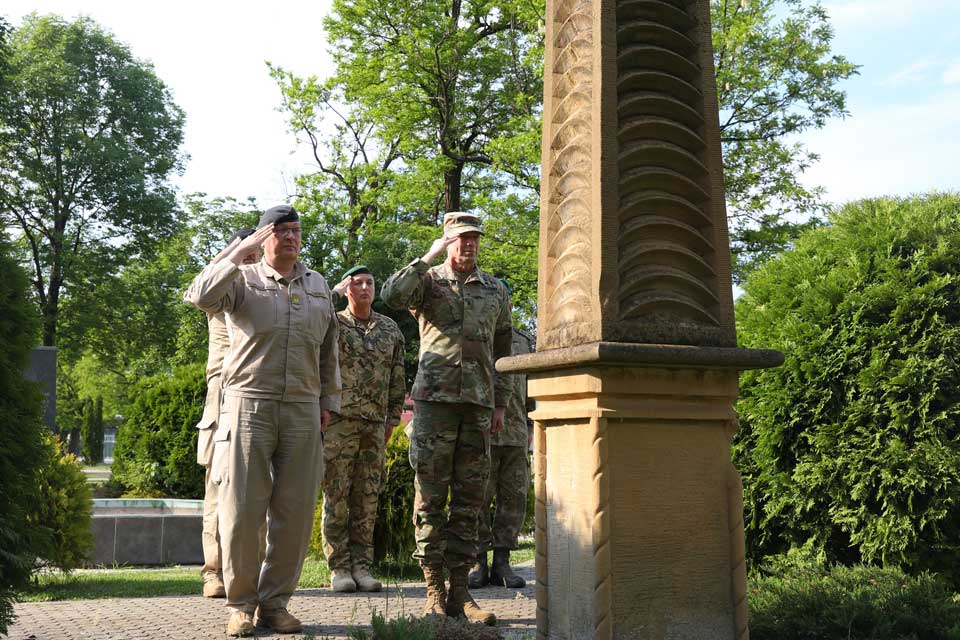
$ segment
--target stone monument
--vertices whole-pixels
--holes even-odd
[[[737,349],[735,330],[708,0],[547,0],[537,353],[499,360],[498,370],[529,373],[529,393],[534,399],[538,638],[743,639],[748,637],[741,483],[730,459],[730,442],[738,425],[734,408],[740,370],[780,365],[779,351]]]
[[[39,383],[44,399],[43,415],[45,424],[54,434],[58,431],[56,423],[56,383],[57,361],[57,348],[50,346],[38,346],[32,350],[29,364],[23,376],[27,379]]]

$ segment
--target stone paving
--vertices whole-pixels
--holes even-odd
[[[224,639],[228,614],[222,600],[206,599],[198,595],[119,599],[110,599],[16,604],[15,609],[18,619],[9,629],[8,636],[11,640],[121,640],[146,639],[196,640],[212,638]],[[352,627],[368,628],[374,608],[392,618],[404,613],[419,615],[425,599],[425,586],[422,582],[390,586],[378,594],[339,594],[327,589],[297,590],[288,609],[304,622],[304,634],[278,635],[258,628],[257,639],[345,638]],[[489,587],[472,591],[478,604],[495,612],[505,637],[534,637],[536,608],[533,584],[534,568],[529,564],[516,569],[528,582],[524,589]]]

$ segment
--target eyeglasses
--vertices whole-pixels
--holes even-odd
[[[285,227],[287,228],[274,227],[273,232],[276,236],[283,237],[289,235],[296,237],[301,236],[302,232],[302,228],[298,226],[299,227]]]

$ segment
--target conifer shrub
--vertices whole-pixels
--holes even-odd
[[[45,464],[40,468],[37,478],[39,498],[32,508],[29,518],[31,525],[44,532],[43,543],[37,555],[39,565],[67,572],[84,564],[93,549],[93,539],[91,526],[92,510],[92,493],[77,457],[68,452],[64,444],[54,434],[46,434],[44,438]]]
[[[734,444],[734,458],[744,477],[748,553],[755,561],[808,543],[832,562],[901,567],[909,573],[940,572],[956,585],[960,574],[960,320],[960,195],[933,194],[909,199],[884,198],[851,203],[831,215],[827,226],[805,233],[790,250],[751,273],[736,306],[740,346],[779,349],[785,353],[785,364],[776,369],[748,371],[741,378],[740,429]]]
[[[767,559],[762,567],[751,574],[748,597],[750,609],[750,637],[755,640],[957,640],[960,636],[960,598],[941,577],[924,571],[913,577],[894,567],[830,565],[809,546]]]
[[[41,419],[42,396],[37,385],[23,379],[32,347],[38,343],[39,316],[31,300],[28,277],[12,256],[11,247],[0,231],[0,635],[5,634],[9,623],[13,620],[13,602],[17,592],[28,584],[40,543],[37,530],[28,523],[28,514],[39,498],[36,479],[38,470],[45,461],[42,434],[47,431]]]
[[[203,363],[175,368],[170,374],[161,374],[142,379],[131,392],[131,402],[124,412],[125,419],[117,434],[111,475],[126,489],[126,495],[137,497],[163,497],[201,499],[204,492],[204,468],[196,462],[197,425],[202,415],[205,391],[205,369]]]

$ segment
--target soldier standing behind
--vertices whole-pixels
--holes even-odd
[[[378,499],[383,477],[386,443],[400,419],[405,393],[403,336],[393,319],[371,310],[375,294],[375,278],[364,265],[347,270],[343,279],[334,289],[335,296],[346,294],[348,307],[337,314],[339,325],[339,351],[342,388],[340,410],[334,414],[325,432],[322,528],[324,552],[331,572],[331,587],[337,592],[380,591],[383,585],[368,573],[373,560],[373,537]]]
[[[513,588],[525,587],[525,580],[513,572],[509,561],[510,551],[518,549],[518,538],[526,513],[526,499],[529,486],[529,469],[528,448],[532,432],[532,425],[526,415],[534,409],[534,402],[528,397],[526,376],[521,374],[505,375],[514,387],[506,410],[503,430],[493,435],[491,450],[491,471],[487,482],[484,505],[479,514],[479,555],[468,577],[470,588],[480,588],[488,583]],[[521,330],[514,327],[512,337],[512,355],[531,354],[534,349],[533,337]],[[493,549],[493,563],[488,572],[487,552]],[[496,502],[492,523],[490,505],[495,496]]]
[[[425,615],[466,616],[470,621],[495,624],[495,615],[479,608],[467,589],[467,574],[477,555],[477,516],[483,502],[489,467],[490,435],[502,429],[504,412],[510,393],[509,383],[494,375],[494,360],[510,355],[511,327],[509,296],[501,282],[476,267],[481,229],[476,215],[453,211],[444,215],[444,235],[435,241],[425,255],[390,277],[382,289],[383,302],[396,309],[409,308],[418,321],[420,332],[420,356],[417,376],[411,395],[415,402],[414,440],[417,448],[414,515],[417,549],[413,556],[420,561],[428,588]],[[445,250],[448,260],[435,267],[428,266]],[[444,584],[443,565],[451,572],[449,594]],[[446,508],[449,490],[449,516]]]
[[[198,425],[197,462],[205,467],[205,488],[203,506],[202,540],[204,563],[201,569],[204,596],[216,598],[226,597],[222,576],[222,560],[217,518],[218,492],[211,471],[214,446],[213,436],[218,422],[221,399],[221,371],[225,354],[229,348],[229,337],[224,314],[207,314],[208,326],[208,357],[206,367],[207,389],[203,414]],[[232,236],[225,249],[214,258],[213,263],[219,262],[235,248],[237,243],[253,233],[254,229],[246,228],[238,231]],[[260,260],[260,249],[255,249],[242,257],[242,264],[254,264]],[[264,527],[261,533],[261,542],[265,533]]]

